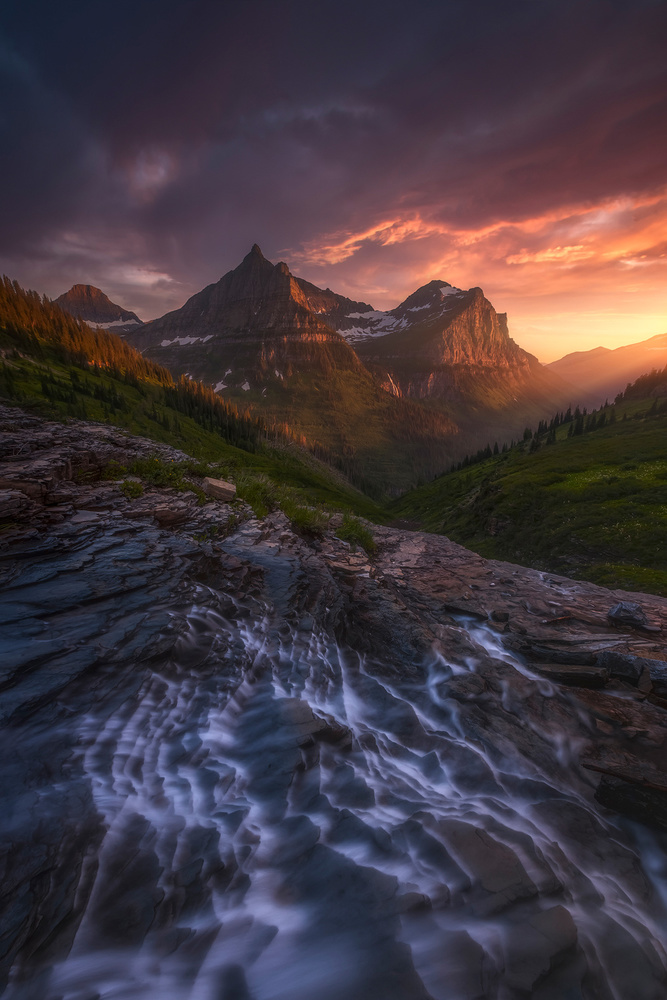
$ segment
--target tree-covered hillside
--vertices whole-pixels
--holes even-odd
[[[134,433],[178,447],[201,462],[213,463],[219,474],[242,479],[241,494],[257,500],[258,510],[268,507],[279,488],[296,490],[303,503],[325,504],[378,520],[386,518],[383,509],[349,483],[342,474],[322,460],[327,454],[294,437],[287,426],[272,425],[239,410],[236,406],[221,399],[208,387],[183,377],[175,381],[167,370],[144,358],[117,335],[92,329],[62,311],[57,305],[5,277],[0,283],[0,397],[56,419],[76,418],[110,423]]]
[[[415,521],[428,530],[444,534],[487,557],[503,559],[603,584],[667,595],[667,369],[641,377],[611,404],[591,413],[574,411],[540,426],[538,434],[527,428],[523,441],[494,456],[490,447],[464,461],[459,468],[403,496],[394,506],[395,515]]]

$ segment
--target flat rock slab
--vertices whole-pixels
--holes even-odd
[[[608,669],[611,676],[627,681],[632,684],[637,684],[646,670],[651,681],[657,683],[667,683],[667,661],[612,651],[604,651],[597,657],[597,665]]]
[[[478,913],[488,914],[500,911],[517,901],[537,895],[538,889],[527,873],[515,852],[507,845],[495,840],[484,830],[458,820],[452,819],[440,823],[440,831],[448,842],[457,861],[470,877],[489,896],[479,901],[477,908]]]
[[[203,488],[206,494],[212,498],[225,501],[233,500],[236,496],[236,486],[226,481],[206,477],[203,482]]]

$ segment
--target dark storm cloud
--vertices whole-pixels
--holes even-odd
[[[135,289],[134,305],[172,305],[237,262],[255,239],[269,255],[326,241],[329,233],[362,232],[400,217],[419,216],[425,226],[462,229],[527,219],[565,206],[654,191],[666,182],[667,9],[664,3],[645,0],[533,0],[437,2],[245,2],[41,2],[6,2],[0,12],[3,146],[12,152],[2,166],[3,216],[0,255],[27,277],[38,274],[53,295],[75,280],[96,280],[108,289]]]

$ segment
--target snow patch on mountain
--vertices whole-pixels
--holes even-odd
[[[83,320],[87,325],[97,329],[111,330],[117,328],[128,328],[142,326],[143,324],[138,320],[126,320],[120,319],[110,322],[99,322],[94,320],[83,318]]]
[[[339,333],[350,343],[358,343],[384,336],[390,333],[408,328],[414,323],[437,319],[456,307],[456,299],[468,293],[443,281],[439,286],[435,282],[433,288],[429,289],[430,297],[428,301],[409,306],[403,303],[393,310],[386,312],[378,310],[372,310],[365,312],[351,312],[340,321],[337,327]]]
[[[160,346],[164,348],[175,344],[179,346],[189,346],[197,342],[205,343],[211,339],[213,335],[208,335],[205,337],[192,337],[188,336],[175,338],[171,340],[166,339],[161,341]]]

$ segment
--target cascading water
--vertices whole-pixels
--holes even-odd
[[[592,785],[576,764],[577,749],[589,730],[589,721],[573,700],[514,661],[487,629],[460,621],[477,651],[463,664],[434,654],[423,666],[423,681],[400,681],[323,633],[276,625],[227,598],[203,590],[169,661],[155,666],[137,696],[101,704],[73,720],[79,769],[103,818],[103,839],[89,846],[89,896],[69,954],[34,977],[24,969],[12,979],[6,995],[13,1000],[85,1000],[152,996],[165,1000],[397,1000],[535,997],[539,1000],[662,1000],[667,992],[666,856],[654,833],[605,814],[592,799]]]

